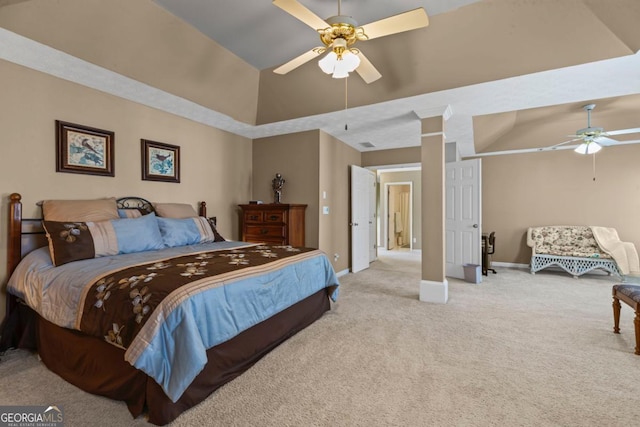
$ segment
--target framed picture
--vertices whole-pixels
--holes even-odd
[[[141,139],[142,159],[142,180],[160,181],[178,183],[180,182],[180,147],[173,145]]]
[[[61,172],[88,174],[114,177],[114,132],[89,127],[56,120],[56,144],[57,148],[56,159],[56,171]]]

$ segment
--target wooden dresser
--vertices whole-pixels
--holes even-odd
[[[294,246],[305,246],[305,216],[306,204],[243,204],[239,205],[242,210],[242,240],[249,242],[260,242],[280,244],[286,244]]]

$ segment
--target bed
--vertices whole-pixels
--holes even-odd
[[[206,398],[219,387],[241,374],[280,343],[320,318],[337,298],[339,284],[328,258],[317,249],[227,241],[216,230],[215,218],[206,217],[206,205],[202,204],[196,218],[189,215],[163,217],[153,204],[141,198],[114,199],[118,218],[96,221],[55,221],[54,208],[44,209],[44,219],[22,219],[21,195],[15,193],[10,196],[9,213],[7,313],[2,325],[1,351],[14,346],[35,349],[49,369],[85,391],[125,402],[134,419],[144,414],[152,424],[165,425]]]

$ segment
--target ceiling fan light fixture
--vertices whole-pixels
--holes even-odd
[[[329,51],[321,60],[317,61],[319,66],[325,74],[332,74],[337,60],[337,55],[334,51]]]
[[[601,150],[602,147],[596,142],[590,141],[591,142],[586,142],[581,144],[576,148],[573,150],[577,153],[582,154],[594,154]]]
[[[337,79],[346,78],[349,76],[349,72],[348,72],[344,69],[338,69],[338,68],[333,72],[332,77],[333,78]]]
[[[324,73],[331,74],[333,78],[345,78],[360,65],[360,58],[349,50],[338,44],[317,63]]]

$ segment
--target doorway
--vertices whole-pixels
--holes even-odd
[[[413,214],[413,182],[395,182],[385,184],[385,192],[386,200],[385,207],[386,213],[385,217],[386,227],[384,228],[386,237],[384,247],[388,250],[400,250],[405,249],[410,251],[413,247]]]

